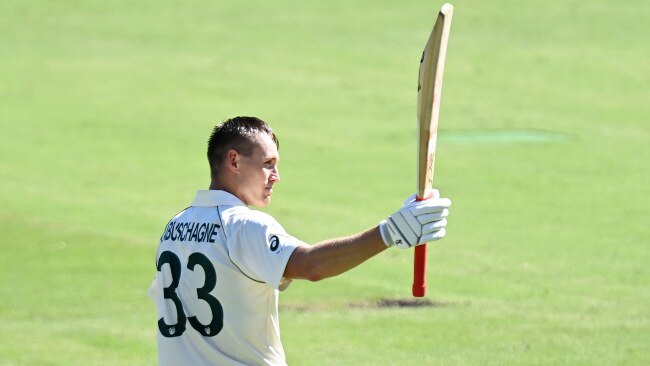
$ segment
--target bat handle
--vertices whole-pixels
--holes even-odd
[[[412,295],[415,297],[424,297],[426,293],[426,274],[427,252],[427,247],[426,243],[415,247],[414,258],[414,273],[412,289]],[[417,197],[416,199],[419,201],[426,199],[427,197],[423,198]]]
[[[414,254],[414,274],[412,290],[412,295],[415,297],[424,297],[426,293],[426,276],[427,248],[427,244],[423,244],[416,246]]]

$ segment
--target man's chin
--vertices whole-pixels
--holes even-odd
[[[251,204],[251,206],[262,208],[264,208],[268,206],[270,204],[271,200],[271,196],[269,196],[267,197],[262,199]]]

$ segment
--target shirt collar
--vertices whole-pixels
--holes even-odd
[[[242,201],[232,194],[228,192],[221,190],[198,190],[193,202],[192,202],[191,206],[200,207],[212,207],[221,205],[236,206],[246,206]]]

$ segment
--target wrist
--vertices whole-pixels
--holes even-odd
[[[390,247],[394,245],[394,244],[388,232],[387,224],[387,220],[385,219],[379,223],[379,231],[382,239],[384,243],[387,247]]]

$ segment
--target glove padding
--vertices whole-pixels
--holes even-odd
[[[438,240],[444,237],[446,233],[445,228],[447,224],[446,218],[449,214],[450,200],[446,198],[440,198],[438,190],[432,190],[431,198],[421,201],[416,201],[414,194],[406,200],[404,206],[398,211],[381,222],[379,226],[381,235],[386,245],[390,247],[394,246],[404,249],[428,242]]]

